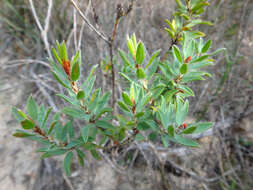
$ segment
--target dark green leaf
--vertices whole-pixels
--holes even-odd
[[[49,150],[45,152],[47,153],[42,154],[40,158],[42,159],[47,158],[53,156],[58,156],[66,153],[68,151],[64,149],[55,149],[53,150]]]
[[[187,64],[183,64],[180,68],[180,73],[183,74],[187,73],[188,69],[188,65]]]
[[[85,153],[82,151],[78,149],[76,149],[77,154],[79,162],[82,167],[84,167],[84,163]]]
[[[193,127],[189,127],[184,130],[183,130],[181,134],[190,134],[194,133],[194,131],[198,128],[194,126]]]
[[[168,127],[168,131],[169,135],[172,135],[170,136],[174,137],[174,127],[172,125]]]
[[[112,124],[105,120],[100,120],[96,122],[96,124],[97,126],[102,128],[105,129],[115,129],[115,128]]]
[[[209,49],[211,47],[212,41],[210,40],[208,40],[203,47],[201,51],[201,53],[206,53]]]
[[[77,99],[80,100],[84,98],[85,96],[85,94],[83,90],[80,90],[77,94]]]
[[[22,127],[27,130],[32,129],[36,126],[35,125],[31,120],[25,119],[27,120],[22,121],[21,124]]]
[[[67,176],[70,176],[71,174],[71,173],[70,169],[73,158],[73,152],[69,152],[69,154],[68,152],[64,159],[63,166]]]
[[[94,149],[90,150],[92,156],[97,160],[101,160],[101,158],[98,152]]]

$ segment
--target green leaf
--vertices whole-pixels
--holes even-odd
[[[181,134],[190,134],[194,133],[194,131],[198,128],[194,126],[192,127],[188,127],[184,130],[183,130]]]
[[[27,130],[32,129],[36,126],[35,125],[31,120],[25,119],[27,120],[22,121],[21,124],[22,127]]]
[[[24,121],[22,120],[27,119],[27,116],[20,110],[14,107],[12,107],[11,111],[13,116],[14,116],[15,119],[19,122]]]
[[[144,79],[146,76],[144,70],[142,68],[138,68],[136,72],[137,78],[140,79]]]
[[[100,120],[96,122],[96,125],[104,129],[115,129],[115,128],[112,124],[105,120]]]
[[[127,36],[127,40],[128,48],[133,58],[135,55],[135,53],[136,49],[134,44],[132,40],[132,39],[129,38],[129,36]]]
[[[145,48],[143,43],[141,41],[138,45],[136,55],[136,63],[140,65],[142,64],[145,58]]]
[[[92,66],[91,70],[87,79],[86,80],[86,84],[88,80],[89,82],[90,80],[90,79],[98,66],[100,65],[97,64],[93,66]]]
[[[80,75],[80,66],[78,61],[74,63],[71,70],[71,77],[72,81],[77,81],[79,79]]]
[[[33,136],[35,136],[35,134],[31,134],[21,130],[17,130],[13,135],[14,137],[23,138]]]
[[[80,51],[77,51],[77,52],[73,58],[72,57],[71,64],[71,69],[75,63],[79,61],[80,57]],[[79,63],[80,65],[80,62]]]
[[[57,122],[58,121],[53,121],[50,126],[47,134],[50,135],[54,128]]]
[[[123,62],[126,66],[128,66],[133,69],[134,68],[132,64],[130,62],[125,54],[126,53],[121,50],[119,50],[119,54]]]
[[[52,48],[52,52],[55,58],[58,62],[58,63],[62,65],[63,64],[61,59],[58,55],[55,48]]]
[[[102,159],[98,152],[94,149],[90,150],[92,156],[97,160],[101,160]]]
[[[58,156],[66,153],[68,151],[64,149],[51,149],[53,150],[49,150],[45,152],[45,153],[40,156],[41,159],[47,158],[53,156]]]
[[[157,132],[151,132],[148,137],[150,139],[148,140],[155,141],[156,141],[158,135]]]
[[[57,40],[56,42],[58,53],[58,54],[61,60],[63,59],[63,55],[62,46]]]
[[[198,58],[191,61],[190,64],[199,62],[203,61],[209,57],[209,55],[205,55],[203,56],[202,56]]]
[[[80,106],[80,102],[79,102],[75,99],[72,97],[65,96],[64,94],[56,94],[56,96],[58,96],[67,102],[75,106]]]
[[[161,137],[163,145],[164,145],[164,147],[168,148],[169,144],[168,145],[169,139],[167,135],[162,135]]]
[[[42,128],[44,128],[47,120],[49,116],[50,112],[51,114],[52,108],[48,108],[46,114],[43,119],[43,121],[41,127]]]
[[[32,97],[33,96],[30,96],[27,101],[27,112],[30,117],[35,121],[37,120],[38,114],[38,108],[36,103]]]
[[[210,54],[210,56],[214,56],[220,53],[221,52],[228,50],[225,48],[221,48],[219,49],[214,52]]]
[[[70,60],[68,59],[68,55],[66,45],[64,41],[63,41],[61,45],[62,47],[63,59],[66,61]]]
[[[85,96],[85,94],[83,90],[80,90],[77,94],[77,99],[80,100],[84,98]]]
[[[188,65],[184,63],[180,68],[180,73],[183,74],[187,73],[188,69]]]
[[[98,101],[97,105],[96,106],[96,113],[95,111],[96,116],[100,114],[103,110],[107,109],[108,110],[106,107],[107,104],[109,100],[111,94],[110,92],[106,92]]]
[[[183,106],[182,103],[178,97],[177,99],[177,103],[176,118],[176,123],[179,125],[181,125],[185,119],[188,112],[189,106],[189,102],[190,101],[186,100]]]
[[[127,105],[121,101],[118,101],[118,104],[121,109],[126,111],[129,112],[130,112],[130,111]]]
[[[89,115],[85,114],[82,110],[74,108],[68,107],[66,107],[60,111],[65,114],[66,114],[75,118],[81,119],[86,121],[89,120]]]
[[[77,154],[79,162],[82,167],[84,167],[84,163],[85,153],[82,151],[78,149],[76,149]]]
[[[178,8],[181,8],[183,5],[181,1],[182,0],[175,0],[177,4]]]
[[[89,131],[91,127],[95,127],[94,126],[93,124],[89,124],[85,126],[81,129],[81,134],[82,136],[84,144],[85,143],[88,141],[89,135]]]
[[[199,147],[200,145],[196,142],[190,139],[186,138],[185,138],[181,135],[177,135],[175,136],[176,142],[177,142],[183,145],[188,146],[195,147]]]
[[[148,69],[151,64],[152,64],[155,59],[159,54],[161,51],[162,50],[158,50],[154,52],[148,63],[145,67],[145,69]]]
[[[166,30],[167,32],[173,40],[175,37],[175,35],[173,31],[167,28],[165,28],[165,32]]]
[[[123,92],[122,93],[122,97],[124,101],[124,103],[130,106],[132,106],[133,105],[131,100],[127,93]]]
[[[55,71],[52,71],[52,73],[55,78],[62,86],[71,90],[72,90],[70,86],[63,81],[57,74]]]
[[[179,49],[175,44],[172,49],[173,50],[173,54],[178,61],[183,64],[183,60]]]
[[[212,41],[210,40],[208,40],[203,47],[201,51],[201,53],[206,53],[208,51],[212,44]]]
[[[174,128],[171,124],[168,128],[168,129],[169,136],[170,134],[173,138],[175,133],[174,131]]]
[[[169,26],[173,32],[176,32],[174,27],[172,23],[167,19],[165,21]]]
[[[73,158],[73,152],[69,152],[69,154],[68,152],[64,159],[63,166],[67,176],[70,176],[71,174],[71,173],[70,169]]]
[[[208,122],[201,122],[197,123],[191,125],[196,127],[196,130],[192,133],[195,134],[202,133],[203,132],[211,128],[212,128],[213,124],[214,123]]]
[[[192,12],[193,13],[194,13],[206,6],[210,5],[209,4],[208,2],[200,2],[198,3],[197,3],[193,6],[191,10]]]

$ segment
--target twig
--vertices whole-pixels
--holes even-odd
[[[0,66],[4,69],[15,67],[32,63],[37,63],[47,67],[50,68],[49,64],[46,62],[40,60],[30,59],[21,59],[17,60],[14,60],[5,62],[7,63],[7,65],[5,64],[2,66]]]
[[[72,184],[70,180],[66,175],[65,172],[61,172],[63,173],[63,177],[70,189],[71,190],[75,190],[75,189]]]
[[[70,1],[74,7],[75,7],[79,14],[86,23],[91,30],[93,31],[101,38],[107,43],[110,44],[110,40],[104,35],[93,26],[82,11],[81,10],[77,4],[74,0],[70,0]]]
[[[29,2],[31,7],[32,13],[36,22],[37,25],[41,33],[42,39],[45,46],[47,52],[50,59],[53,59],[50,49],[49,43],[48,40],[48,35],[47,35],[50,23],[50,19],[53,5],[53,0],[48,0],[48,8],[47,15],[45,20],[45,24],[44,29],[42,26],[40,22],[36,11],[33,2],[33,0],[29,0]]]

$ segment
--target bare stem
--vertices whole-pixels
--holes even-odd
[[[48,40],[48,31],[50,23],[51,14],[53,5],[53,0],[48,0],[48,8],[47,15],[45,21],[45,25],[43,29],[41,22],[40,24],[40,22],[36,11],[33,2],[33,0],[29,0],[30,5],[31,7],[32,13],[36,22],[37,25],[41,33],[42,39],[45,46],[47,52],[50,59],[53,59],[50,49],[50,46]]]
[[[109,44],[110,44],[110,40],[103,34],[94,27],[90,22],[85,15],[81,10],[77,4],[74,0],[70,0],[70,1],[72,4],[76,9],[79,14],[86,23],[91,30],[93,31],[101,38],[106,42]]]

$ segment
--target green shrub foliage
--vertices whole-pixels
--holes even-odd
[[[79,80],[81,73],[81,55],[79,51],[70,59],[64,42],[58,43],[56,48],[51,50],[55,60],[50,60],[53,75],[58,83],[66,89],[66,94],[57,94],[57,96],[67,102],[69,106],[63,108],[60,113],[56,113],[51,117],[51,109],[37,104],[31,96],[28,98],[26,112],[13,107],[12,111],[13,115],[21,125],[22,130],[17,130],[13,136],[37,141],[43,145],[37,151],[41,153],[41,158],[45,158],[60,155],[65,155],[63,167],[67,175],[71,175],[70,166],[75,155],[84,167],[86,154],[90,153],[96,160],[100,160],[101,156],[99,152],[130,144],[134,141],[152,141],[159,137],[164,146],[168,147],[170,142],[192,147],[200,147],[197,142],[187,137],[191,134],[201,133],[212,127],[212,123],[207,122],[191,123],[185,122],[189,107],[188,97],[194,96],[193,90],[188,87],[188,83],[198,80],[204,80],[212,75],[201,69],[215,62],[212,58],[219,50],[212,52],[208,51],[213,41],[201,39],[206,34],[194,29],[201,24],[212,25],[212,23],[200,19],[200,15],[209,4],[206,0],[176,0],[177,8],[171,21],[166,20],[168,27],[164,30],[168,32],[171,43],[166,55],[160,57],[161,50],[156,51],[148,58],[144,43],[137,40],[134,34],[127,37],[128,52],[118,51],[121,61],[119,65],[121,80],[124,90],[117,102],[117,111],[108,103],[111,97],[111,92],[102,93],[101,88],[94,89],[94,83],[96,79],[95,72],[97,65],[93,66],[85,81],[81,85]],[[111,69],[103,59],[101,68],[106,72]],[[83,124],[79,130],[74,127],[76,119]],[[61,115],[65,115],[68,121],[63,124]]]

